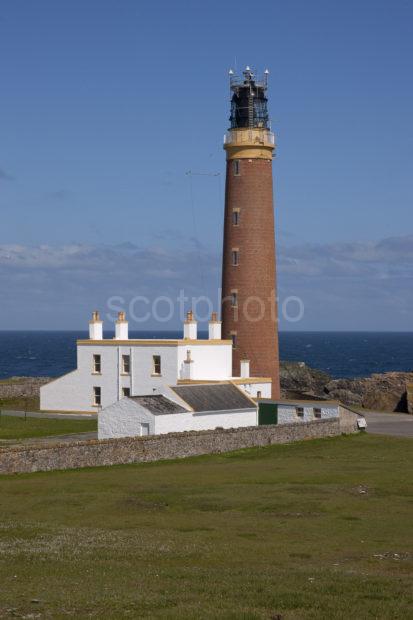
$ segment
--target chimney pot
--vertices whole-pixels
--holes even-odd
[[[240,374],[241,378],[249,378],[250,376],[250,360],[246,359],[242,359],[240,362]]]
[[[184,339],[188,339],[195,340],[197,339],[197,322],[194,317],[193,311],[191,310],[187,312],[186,319],[184,323]]]
[[[217,318],[217,312],[212,312],[210,322],[209,320],[209,325],[208,330],[209,334],[208,336],[210,340],[221,340],[222,336],[221,331],[221,323]]]
[[[126,315],[124,311],[120,311],[118,314],[118,319],[115,324],[115,340],[129,340],[128,327],[128,323],[126,320]]]
[[[103,340],[103,323],[100,318],[99,312],[96,309],[92,314],[92,319],[89,323],[89,340]]]

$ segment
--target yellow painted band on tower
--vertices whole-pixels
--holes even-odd
[[[275,148],[275,136],[271,131],[265,128],[237,128],[228,131],[224,139],[224,148],[227,153],[227,159],[264,159],[271,160],[273,157],[273,151]]]

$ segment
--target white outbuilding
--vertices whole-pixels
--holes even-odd
[[[162,388],[164,393],[127,397],[103,409],[98,416],[98,439],[116,438],[198,430],[206,430],[220,428],[232,428],[257,426],[257,404],[233,383],[225,383],[190,385],[180,385]]]
[[[316,400],[296,400],[280,399],[276,400],[268,399],[258,399],[258,424],[262,425],[269,424],[288,424],[335,418],[339,418],[340,412],[340,404],[338,401]]]

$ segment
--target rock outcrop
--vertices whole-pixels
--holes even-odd
[[[280,367],[280,371],[281,393],[284,398],[292,397],[293,398],[304,394],[316,397],[325,398],[324,389],[325,385],[331,381],[331,376],[326,373],[309,367],[303,362],[281,362]]]
[[[338,400],[347,405],[361,407],[366,409],[382,411],[397,411],[408,412],[408,385],[413,383],[413,372],[390,372],[379,374],[374,374],[367,378],[344,379],[333,379],[326,373],[311,368],[300,362],[282,362],[281,367],[281,384],[282,396],[287,398],[310,397]],[[413,388],[411,388],[410,410],[413,414]]]
[[[374,374],[366,378],[348,380],[348,379],[331,380],[325,387],[325,393],[329,398],[338,399],[349,405],[356,405],[361,406],[366,409],[375,410],[407,412],[407,385],[413,381],[413,373],[397,372],[389,372],[381,374]]]

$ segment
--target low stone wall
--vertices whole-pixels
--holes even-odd
[[[0,383],[0,398],[16,398],[35,397],[39,396],[41,386],[49,382],[51,378],[45,377],[12,377],[12,378],[4,380]]]
[[[250,447],[287,443],[302,440],[335,436],[341,434],[338,418],[295,424],[289,424],[278,426],[264,426],[233,429],[177,433],[140,437],[55,444],[0,449],[0,473],[5,474],[67,469],[153,461],[227,452]]]
[[[409,384],[406,386],[407,402],[407,411],[409,414],[413,414],[413,384]]]
[[[340,425],[340,429],[342,433],[346,434],[350,434],[358,431],[357,420],[363,417],[363,415],[352,409],[344,405],[340,404],[339,409]]]

